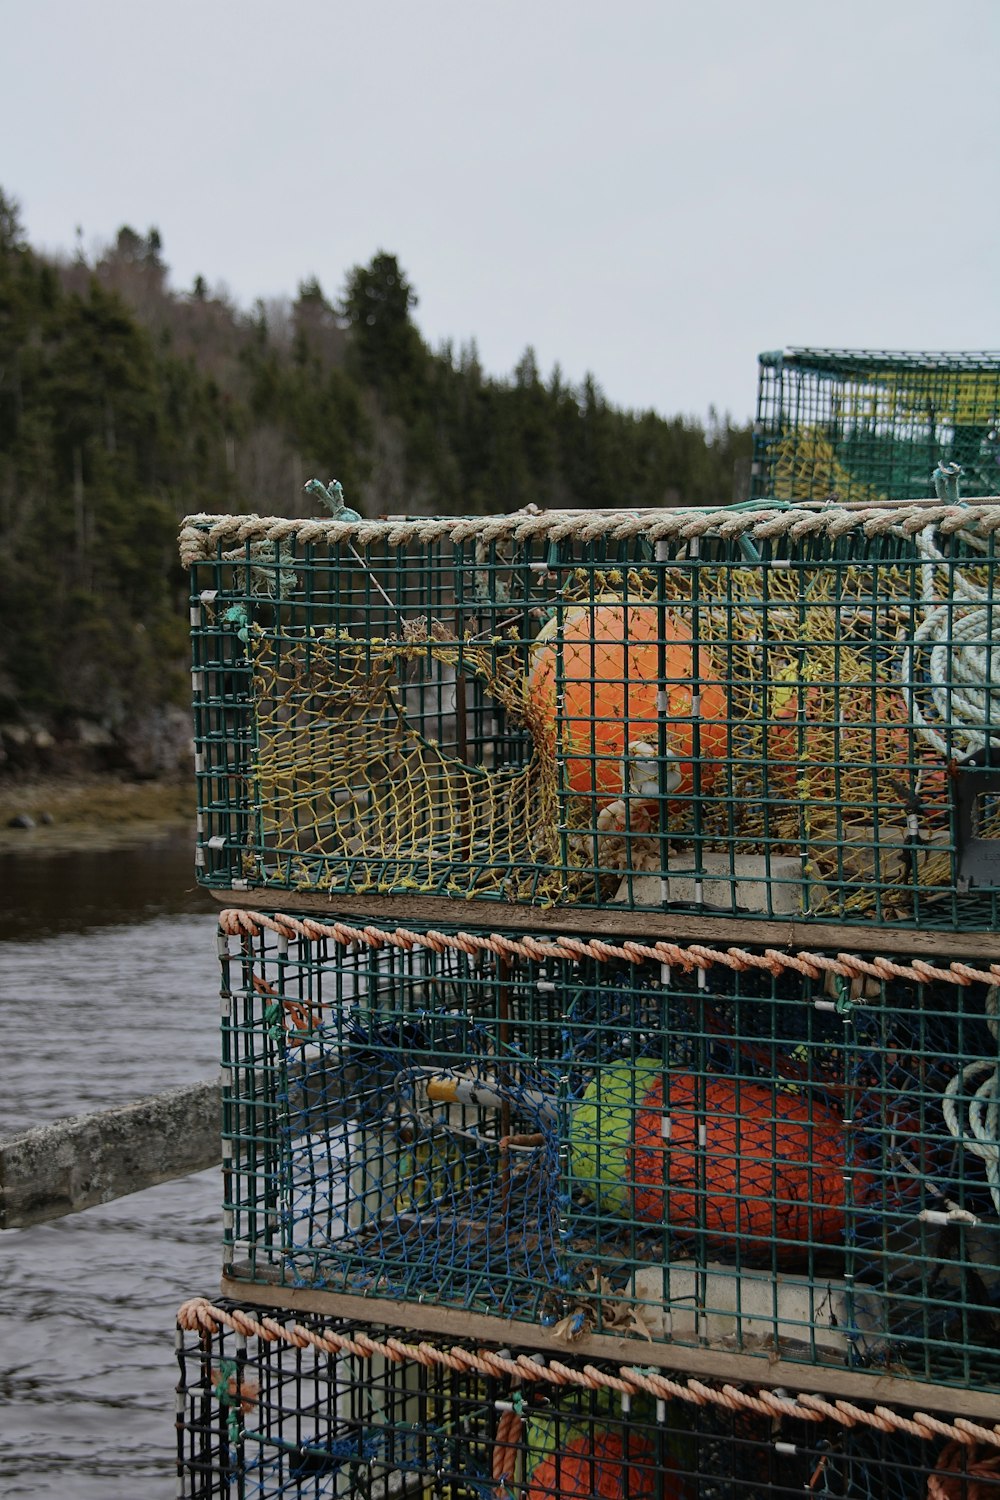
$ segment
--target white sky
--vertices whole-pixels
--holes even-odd
[[[1000,343],[1000,0],[495,0],[271,0],[0,0],[4,66],[0,102],[0,186],[20,200],[31,242],[44,249],[71,251],[79,224],[88,249],[127,222],[140,231],[158,225],[174,287],[224,282],[241,305],[294,291],[311,274],[336,296],[348,268],[384,248],[396,254],[421,298],[415,317],[430,344],[475,338],[487,370],[507,374],[530,343],[545,374],[557,360],[573,381],[590,369],[617,404],[704,416],[710,403],[742,420],[754,409],[757,352],[790,344],[910,348],[996,348]]]

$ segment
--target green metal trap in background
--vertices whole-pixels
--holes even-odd
[[[750,496],[796,502],[886,504],[934,495],[934,473],[940,464],[961,465],[963,494],[970,497],[1000,494],[1000,352],[926,353],[795,348],[761,355]]]
[[[542,906],[567,905],[991,931],[1000,919],[1000,617],[994,607],[1000,505],[893,506],[870,511],[769,505],[708,512],[558,513],[463,520],[371,522],[194,518],[182,538],[191,569],[200,877],[212,886],[344,894],[418,894]]]

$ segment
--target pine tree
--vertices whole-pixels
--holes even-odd
[[[361,381],[372,386],[384,396],[391,409],[413,410],[419,393],[415,389],[425,378],[429,354],[410,316],[419,301],[393,255],[379,251],[367,268],[356,267],[349,273],[342,305],[342,313],[351,331],[351,367]]]

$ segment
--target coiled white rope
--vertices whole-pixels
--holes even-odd
[[[921,584],[923,618],[901,660],[900,681],[912,723],[919,734],[941,754],[951,759],[958,750],[971,755],[989,743],[994,724],[1000,732],[1000,598],[994,603],[991,590],[977,585],[938,548],[935,525],[928,525],[915,539],[923,560]],[[971,531],[959,533],[971,547],[986,554],[989,544]],[[942,601],[937,590],[938,574],[944,572],[948,594]],[[916,682],[922,653],[927,657],[923,683]],[[928,692],[923,707],[917,689],[925,684]],[[933,714],[929,719],[923,708],[933,705]]]
[[[981,1058],[967,1065],[949,1081],[942,1100],[942,1108],[946,1124],[952,1136],[968,1150],[983,1161],[995,1209],[1000,1215],[1000,1062]],[[998,1035],[997,1011],[1000,1006],[1000,987],[992,986],[987,991],[986,1002],[987,1024],[995,1040]],[[962,1100],[969,1095],[974,1079],[985,1074],[982,1081],[968,1099],[964,1122]]]

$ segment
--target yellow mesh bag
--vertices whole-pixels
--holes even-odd
[[[273,854],[279,876],[302,888],[322,890],[341,886],[349,866],[351,889],[437,891],[459,896],[490,895],[546,903],[571,896],[574,884],[572,864],[560,850],[556,763],[551,741],[539,733],[526,766],[489,768],[469,765],[421,734],[408,720],[399,662],[428,660],[478,677],[512,723],[534,729],[522,671],[513,653],[431,640],[356,640],[332,633],[291,645],[282,641],[280,655],[266,637],[255,634],[251,643],[256,711],[255,795],[265,845]]]

